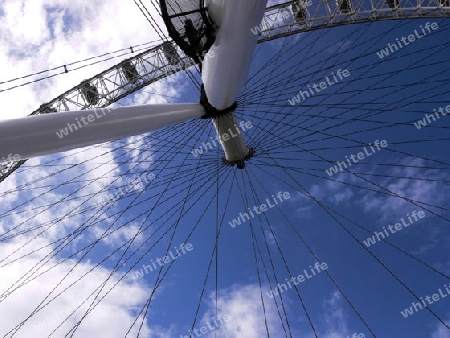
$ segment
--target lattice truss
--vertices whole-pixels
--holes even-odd
[[[254,29],[260,34],[259,42],[266,41],[289,35],[321,28],[353,23],[359,23],[368,21],[397,19],[404,18],[443,17],[450,17],[450,0],[333,0],[301,0],[299,1],[292,1],[267,8],[265,15],[259,27]]]

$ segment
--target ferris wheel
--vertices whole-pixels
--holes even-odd
[[[450,256],[448,252],[450,213],[450,156],[448,152],[450,115],[449,0],[292,1],[267,6],[267,0],[160,0],[158,8],[170,37],[94,76],[40,107],[27,117],[0,122],[0,332],[2,337],[82,337],[99,331],[115,337],[450,337]],[[127,106],[130,96],[145,89],[168,102]],[[158,84],[168,79],[182,80],[171,91],[161,92]]]

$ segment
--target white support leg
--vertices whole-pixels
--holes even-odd
[[[210,104],[219,111],[231,107],[246,83],[258,37],[258,35],[253,33],[254,28],[259,26],[264,15],[266,6],[268,0],[207,0],[209,14],[213,20],[219,27],[215,41],[208,54],[213,56],[204,59],[202,66],[202,78],[206,95]],[[243,160],[248,156],[250,151],[246,146],[243,136],[240,134],[227,141],[221,141],[226,160],[232,162]],[[237,123],[234,114],[232,113],[213,120],[218,135],[221,136],[229,130],[236,130]]]
[[[65,112],[42,115],[28,116],[23,118],[7,120],[0,122],[0,160],[10,155],[15,156],[15,160],[56,153],[145,133],[201,116],[205,113],[204,108],[199,104],[155,104],[147,105],[111,108]]]

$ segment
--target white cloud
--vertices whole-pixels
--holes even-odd
[[[322,184],[314,184],[307,190],[311,197],[305,193],[301,193],[297,198],[303,201],[302,211],[306,211],[313,206],[318,205],[312,198],[312,197],[316,200],[322,202],[328,202],[334,205],[339,205],[344,203],[348,203],[352,198],[354,194],[353,190],[348,186],[343,183],[338,182],[334,181],[325,180]],[[338,181],[347,182],[341,176]]]
[[[261,305],[260,290],[259,285],[235,285],[227,289],[220,291],[218,303],[219,314],[226,315],[230,317],[229,321],[219,327],[217,335],[223,338],[245,337],[252,338],[259,338],[267,335],[264,320],[264,313]],[[285,336],[281,334],[282,330],[273,300],[269,300],[264,295],[265,299],[266,316],[271,337],[278,337]],[[215,300],[214,295],[211,295],[209,301],[209,308],[198,325],[195,327],[199,328],[204,325],[209,320],[215,317]],[[210,331],[206,337],[214,338],[214,331]]]
[[[421,169],[420,166],[424,166],[424,160],[417,158],[407,158],[398,161],[400,166],[393,166],[387,174],[393,176],[382,179],[364,175],[361,176],[385,189],[383,190],[369,183],[354,175],[342,174],[336,175],[332,178],[341,182],[326,180],[320,184],[314,184],[307,190],[316,200],[337,205],[347,204],[362,207],[365,212],[374,214],[378,218],[378,223],[384,225],[388,222],[403,217],[412,210],[420,210],[420,207],[413,205],[405,199],[409,199],[421,202],[437,205],[445,206],[450,189],[441,185],[440,181],[449,180],[450,176],[441,170]],[[303,194],[296,197],[302,202],[302,209],[307,210],[309,206],[317,204],[312,200]],[[376,190],[381,190],[383,194],[365,189],[350,186],[344,183],[350,183]],[[375,167],[364,172],[368,174],[379,173]],[[404,198],[388,195],[389,191]],[[435,181],[422,180],[413,178],[435,179]],[[395,178],[400,177],[412,177],[410,178]]]
[[[108,278],[110,272],[106,268],[98,267],[84,277],[76,284],[62,293],[64,289],[94,267],[91,263],[85,262],[79,264],[53,292],[51,298],[61,292],[62,294],[24,324],[18,332],[17,337],[46,336],[50,333],[68,316],[79,306],[82,306],[58,330],[55,337],[62,337],[81,317],[93,298],[90,294],[104,281]],[[83,321],[78,331],[78,336],[91,336],[122,337],[133,321],[137,307],[147,299],[150,290],[144,286],[127,279],[121,282]],[[55,287],[57,282],[61,281],[74,265],[75,261],[69,260],[62,263],[11,293],[8,298],[3,299],[0,309],[0,315],[2,322],[0,329],[0,334],[4,335],[27,317],[33,310]],[[4,266],[0,268],[0,292],[5,292],[9,286],[14,284],[25,273],[34,267],[51,249],[39,251],[14,263]],[[4,257],[19,247],[26,239],[22,237],[19,241],[1,245],[0,250],[0,257]],[[144,325],[142,336],[155,337],[148,325]],[[34,249],[50,244],[44,239],[34,241]],[[51,259],[39,273],[58,262],[58,259]],[[106,291],[117,281],[117,277],[113,277],[107,284]],[[154,332],[163,332],[158,327]],[[166,337],[171,337],[167,332]],[[87,299],[87,303],[81,303]]]
[[[325,337],[330,338],[339,338],[344,337],[348,330],[344,311],[341,305],[342,296],[337,290],[330,295],[330,298],[326,299],[323,304],[324,314],[324,321],[326,330]]]
[[[111,200],[115,193],[102,190],[111,186],[120,187],[135,179],[133,175],[125,177],[120,175],[123,169],[132,169],[134,173],[141,173],[152,163],[151,148],[146,143],[148,153],[140,154],[130,150],[126,158],[135,157],[136,164],[145,156],[149,162],[134,165],[132,161],[119,168],[110,144],[65,153],[61,159],[54,162],[58,166],[42,166],[48,160],[59,158],[61,154],[28,160],[19,172],[28,167],[36,167],[18,174],[14,173],[0,185],[2,213],[27,201],[25,205],[0,218],[0,236],[11,229],[13,234],[24,229],[37,228],[26,235],[17,235],[9,241],[2,240],[0,247],[0,294],[57,248],[54,242],[89,220],[91,212],[75,213],[84,199],[80,197],[98,194],[81,208],[93,207],[101,200]],[[145,42],[159,40],[158,36],[133,2],[114,0],[103,2],[60,0],[5,0],[0,3],[0,82]],[[93,268],[94,264],[85,259],[68,276],[61,284],[57,285],[76,263],[72,260],[63,261],[58,255],[46,261],[39,272],[55,267],[18,289],[0,303],[0,332],[2,336],[27,317],[38,304],[55,288],[52,297]],[[150,289],[126,277],[117,286],[81,324],[76,336],[92,336],[123,337],[136,316],[136,311],[147,299]],[[53,336],[61,337],[76,323],[92,299],[90,293],[109,277],[110,271],[103,267],[97,267],[25,323],[15,337],[46,336],[83,301],[88,300]],[[3,106],[0,120],[29,115],[33,110],[81,82],[101,72],[131,55],[121,57],[31,85],[0,93]],[[104,243],[113,247],[127,240],[137,231],[137,224],[131,224],[128,228],[106,238]],[[173,337],[171,330],[149,325],[145,319],[141,335],[147,337]],[[68,248],[74,252],[81,245],[87,245],[91,235],[96,238],[105,225],[101,223],[89,232],[85,232]],[[171,81],[154,85],[158,91],[167,95],[177,96]],[[165,102],[160,96],[139,94],[138,103]],[[54,73],[46,73],[39,76],[11,83],[0,84],[0,91],[14,85]],[[146,142],[134,137],[127,140],[136,148]],[[107,284],[106,291],[119,279],[116,274]],[[52,224],[41,236],[32,239],[33,235]],[[140,319],[129,335],[136,337]],[[65,182],[64,189],[47,190]],[[161,18],[155,15],[161,28],[165,29]],[[79,175],[78,183],[68,183]],[[23,184],[26,188],[10,193]],[[59,174],[57,171],[78,165]],[[141,185],[135,185],[135,190],[143,189]],[[52,178],[38,179],[56,175]]]
[[[65,201],[77,196],[95,194],[112,183],[111,175],[119,173],[117,165],[106,147],[100,149],[91,148],[81,152],[73,151],[73,156],[63,157],[62,162],[69,164],[78,163],[79,165],[67,173],[40,182],[39,178],[53,175],[62,166],[48,167],[38,165],[53,157],[44,157],[31,160],[26,164],[38,166],[21,174],[15,173],[0,186],[1,191],[13,189],[13,182],[28,187],[27,190],[5,195],[2,199],[2,209],[5,211],[25,201],[33,201],[1,218],[0,224],[1,234],[11,229],[13,234],[26,229],[38,229],[27,233],[13,237],[11,241],[2,240],[0,248],[0,293],[4,292],[25,274],[32,272],[35,265],[41,265],[37,274],[45,273],[16,290],[1,302],[0,313],[2,320],[0,334],[5,334],[26,318],[39,303],[56,287],[52,297],[94,267],[90,260],[83,260],[73,271],[69,272],[75,263],[74,259],[63,262],[60,256],[44,259],[48,255],[54,254],[57,245],[51,242],[65,237],[72,231],[89,220],[90,213],[86,212],[66,217],[78,209],[82,200]],[[150,290],[126,277],[100,304],[82,323],[78,332],[83,336],[103,335],[110,337],[122,337],[134,319],[136,308],[146,302]],[[102,267],[97,267],[32,318],[18,331],[17,337],[46,336],[56,328],[81,302],[88,300],[57,332],[56,337],[60,337],[76,323],[92,299],[91,292],[109,277],[110,271]],[[42,197],[41,193],[50,189],[37,187],[57,185],[62,182],[68,182],[67,178],[73,178],[75,174],[81,176],[80,182],[72,184],[71,189],[75,191],[83,186],[86,179],[92,179],[92,184],[75,194],[67,193],[68,187],[63,191],[46,192]],[[128,240],[138,229],[137,224],[131,224],[125,229],[120,230],[105,238],[104,243],[114,247]],[[142,334],[147,337],[171,337],[170,330],[163,330],[157,327],[150,329],[145,321]],[[91,242],[85,232],[68,247],[74,252],[80,246]],[[105,221],[90,229],[90,235],[96,239],[105,225]],[[84,209],[98,203],[98,197],[84,204]],[[114,195],[110,192],[103,192],[98,195],[108,200]],[[117,274],[107,284],[106,290],[110,288],[118,279]],[[44,227],[48,229],[34,239],[32,235],[42,231]],[[57,284],[68,273],[69,274],[64,282],[57,288]],[[83,162],[98,155],[96,161]],[[97,182],[99,175],[104,179]],[[99,163],[106,163],[98,169]],[[131,335],[136,336],[135,328]],[[88,172],[95,170],[95,175]]]
[[[417,158],[407,158],[399,161],[400,166],[391,168],[393,169],[388,173],[394,176],[432,179],[437,181],[430,181],[402,178],[386,178],[382,180],[370,179],[394,194],[405,198],[367,191],[361,191],[361,196],[357,204],[363,206],[364,210],[378,216],[380,225],[405,216],[407,212],[414,210],[420,210],[420,207],[414,205],[404,199],[410,199],[418,202],[418,206],[422,202],[437,205],[445,206],[450,189],[442,185],[439,181],[449,180],[450,176],[441,170],[423,169],[417,167],[424,166],[424,160]],[[431,208],[427,205],[426,208]]]
[[[285,337],[284,331],[281,325],[279,316],[276,309],[275,303],[263,293],[265,309],[265,316],[262,309],[261,302],[260,288],[258,284],[251,284],[247,285],[234,285],[227,289],[219,290],[218,309],[218,314],[223,316],[228,315],[231,319],[218,327],[217,332],[217,336],[224,338],[244,337],[253,338],[257,338],[267,336],[266,328],[264,318],[267,318],[267,324],[269,328],[270,337]],[[341,338],[353,334],[347,323],[347,317],[342,305],[343,298],[339,292],[335,291],[324,300],[322,306],[323,310],[320,327],[324,330],[324,337],[329,338]],[[199,330],[203,326],[207,327],[207,321],[213,326],[212,318],[215,318],[215,294],[211,294],[207,303],[208,309],[204,314],[201,320],[195,327]],[[303,323],[308,327],[307,332],[292,331],[294,337],[303,337],[308,338],[314,336],[306,322]],[[208,330],[204,337],[214,338],[214,330]],[[284,298],[284,304],[289,314],[289,300]],[[293,318],[289,317],[292,329]],[[189,335],[187,329],[184,335]]]
[[[61,0],[38,0],[34,1],[16,0],[7,0],[0,2],[0,12],[4,13],[0,21],[0,62],[1,66],[0,82],[41,71],[105,53],[159,39],[156,33],[133,2],[115,0],[104,2]],[[42,104],[65,92],[85,79],[94,76],[131,55],[130,54],[75,71],[70,72],[36,84],[0,93],[3,106],[0,120],[28,115]],[[0,84],[0,90],[25,82],[22,80],[7,84]],[[154,15],[164,32],[165,27],[159,15]],[[31,78],[32,79],[56,73],[52,72]],[[61,67],[57,72],[63,72]]]
[[[444,326],[443,325],[439,325],[439,327],[433,332],[431,337],[434,338],[450,338],[450,331]],[[446,320],[445,322],[449,324],[450,320]]]

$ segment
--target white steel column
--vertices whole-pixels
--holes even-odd
[[[202,64],[202,78],[206,95],[210,104],[218,110],[224,110],[233,104],[246,83],[258,38],[258,34],[253,34],[252,29],[260,24],[265,12],[267,0],[206,0],[209,14],[215,24],[219,26],[215,41],[208,54],[213,56],[205,58]],[[220,141],[225,152],[225,159],[231,162],[244,159],[250,152],[245,143],[243,136],[240,134],[226,141]],[[233,112],[222,118],[214,119],[214,125],[219,137],[230,128],[235,129],[236,119]]]

